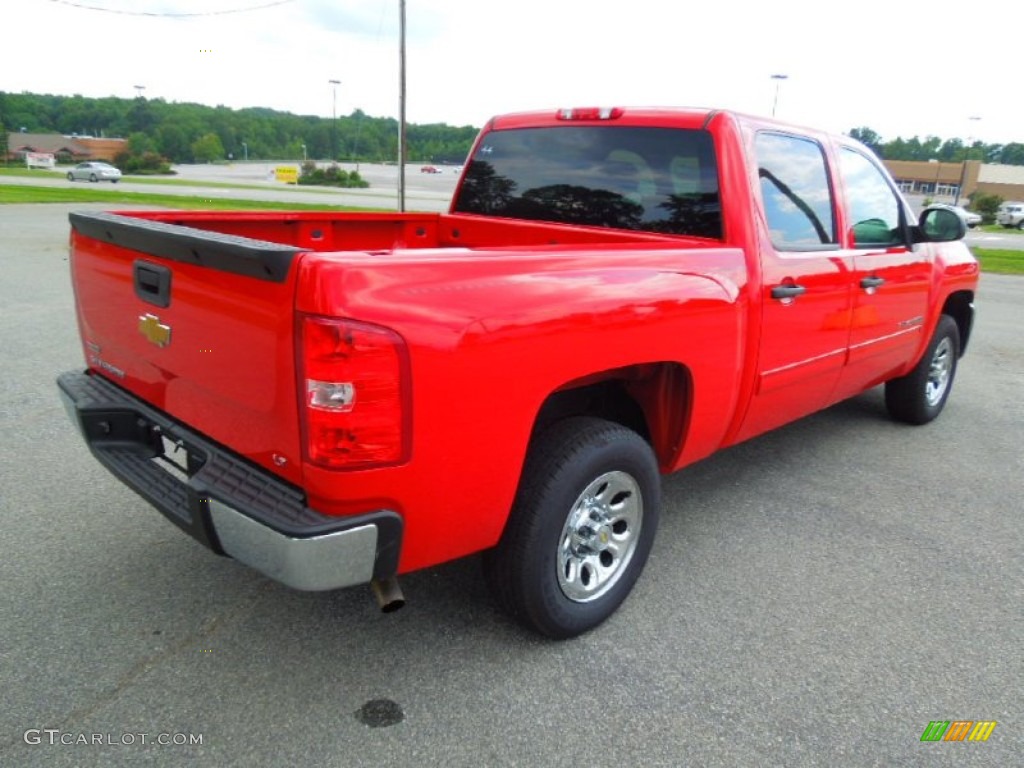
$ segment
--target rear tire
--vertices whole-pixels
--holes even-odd
[[[98,181],[98,177],[94,174],[90,174],[89,181],[94,183]]]
[[[68,181],[74,181],[74,175],[70,172],[69,171],[66,175]]]
[[[555,639],[572,638],[597,626],[610,616],[629,594],[644,567],[654,539],[659,517],[660,483],[657,461],[651,448],[638,434],[616,423],[594,418],[573,418],[557,423],[537,436],[530,447],[514,505],[499,545],[484,555],[485,578],[500,605],[527,627]]]
[[[921,359],[912,371],[905,376],[887,382],[885,386],[885,402],[890,415],[897,420],[916,425],[928,423],[937,417],[942,411],[951,391],[960,353],[959,329],[955,321],[948,315],[942,315],[931,340]]]

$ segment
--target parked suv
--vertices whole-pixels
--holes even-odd
[[[997,223],[1007,228],[1014,227],[1024,230],[1024,203],[1018,202],[1008,202],[1000,205],[996,218]]]

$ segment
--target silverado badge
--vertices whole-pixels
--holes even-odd
[[[148,313],[139,317],[138,330],[147,340],[159,347],[163,348],[169,345],[171,336],[171,329],[169,325],[161,324],[158,317]]]

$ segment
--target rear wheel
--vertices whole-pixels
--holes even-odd
[[[97,182],[98,180],[97,176],[94,174],[90,174],[89,179],[90,182]]]
[[[630,592],[643,569],[653,542],[659,518],[660,482],[656,458],[649,445],[637,434],[618,424],[594,418],[570,418],[537,435],[531,447],[512,511],[499,545],[484,556],[486,579],[501,606],[531,629],[557,639],[573,637],[594,628],[614,612]]]
[[[1018,223],[1017,228],[1021,230],[1024,230],[1024,219],[1023,219]]]
[[[959,328],[949,315],[942,315],[927,349],[916,367],[906,376],[886,382],[885,391],[886,404],[891,416],[898,420],[913,424],[924,424],[936,418],[943,409],[952,387],[960,351]]]
[[[70,172],[69,171],[66,175],[67,179],[70,181],[74,181],[74,175]]]

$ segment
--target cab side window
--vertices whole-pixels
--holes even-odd
[[[833,197],[824,155],[821,146],[811,139],[784,134],[762,132],[757,135],[755,142],[762,200],[772,243],[779,250],[792,251],[829,249],[838,247],[833,214]]]
[[[887,247],[904,243],[900,213],[900,202],[880,170],[860,152],[849,148],[842,148],[840,152],[840,171],[846,191],[848,209],[854,247]]]

